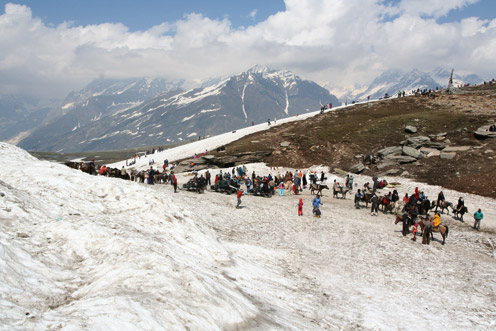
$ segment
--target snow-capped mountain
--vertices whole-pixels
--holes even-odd
[[[195,139],[201,136],[212,135],[241,128],[251,124],[265,122],[269,119],[281,118],[318,110],[322,104],[338,105],[338,100],[325,89],[313,82],[305,80],[288,71],[275,71],[265,67],[255,66],[247,71],[220,81],[212,80],[214,84],[186,91],[166,93],[132,108],[116,110],[110,116],[101,116],[101,106],[92,104],[90,100],[99,100],[102,96],[94,96],[83,106],[86,112],[91,108],[91,114],[85,114],[86,124],[82,124],[71,112],[64,116],[64,132],[58,132],[48,141],[39,136],[23,140],[19,146],[28,149],[55,151],[81,151],[117,149],[147,145],[161,145]]]
[[[446,88],[448,84],[451,71],[441,68],[437,68],[431,72],[423,72],[417,69],[414,69],[408,72],[396,69],[391,69],[386,71],[372,81],[370,85],[366,86],[359,86],[351,88],[343,88],[331,86],[328,87],[333,94],[334,90],[339,95],[342,102],[355,100],[357,101],[367,99],[368,95],[372,99],[382,98],[386,93],[390,96],[395,94],[399,91],[405,91],[407,94],[413,90],[421,89],[427,89]],[[483,79],[477,75],[473,74],[465,75],[459,75],[455,72],[453,76],[454,85],[473,84],[481,83]]]
[[[0,95],[0,140],[15,139],[13,138],[23,132],[31,130],[43,122],[50,111],[50,103],[44,102],[36,98],[10,94]]]
[[[180,83],[172,83],[160,78],[152,79],[138,78],[136,79],[98,79],[92,82],[79,92],[73,92],[69,94],[59,107],[51,111],[48,117],[48,123],[35,129],[30,135],[20,141],[18,145],[30,149],[39,149],[53,151],[58,150],[51,147],[59,144],[59,139],[82,127],[90,127],[103,118],[115,115],[130,108],[135,107],[161,94],[180,91]]]

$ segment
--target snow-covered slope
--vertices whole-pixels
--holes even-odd
[[[40,161],[12,145],[0,143],[2,166],[0,177],[0,325],[6,329],[81,329],[104,330],[140,329],[159,330],[182,329],[282,329],[287,330],[316,329],[436,329],[440,325],[449,330],[488,329],[496,328],[496,263],[494,250],[496,223],[496,200],[463,193],[470,212],[481,206],[485,215],[480,233],[470,229],[470,214],[463,223],[443,214],[442,220],[451,228],[445,247],[437,240],[426,246],[402,237],[392,215],[370,216],[367,209],[354,210],[352,199],[334,199],[324,190],[321,219],[311,217],[311,196],[307,189],[302,193],[304,217],[297,217],[296,204],[300,197],[287,194],[269,199],[252,196],[243,196],[242,209],[234,209],[235,197],[208,191],[202,194],[181,191],[175,195],[170,185],[147,185],[99,176],[91,176],[55,163]],[[443,188],[424,185],[399,178],[387,178],[402,185],[396,188],[402,195],[418,186],[432,199]],[[262,164],[247,164],[248,170],[258,174],[279,173],[294,169],[270,169]],[[169,153],[184,156],[207,146],[193,145]],[[455,201],[462,193],[444,190],[447,201]],[[355,182],[359,188],[371,178],[356,176]],[[185,174],[179,174],[179,186],[190,178]],[[343,179],[327,173],[329,182]],[[323,166],[302,171],[327,171]]]

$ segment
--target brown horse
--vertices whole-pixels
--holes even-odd
[[[327,185],[323,184],[311,184],[309,189],[310,189],[312,195],[317,191],[320,196],[323,196],[322,191],[324,189],[330,190],[329,189],[329,187]]]
[[[435,206],[435,212],[437,212],[437,208],[441,208],[441,213],[444,213],[445,208],[447,210],[447,214],[449,215],[449,211],[448,207],[452,208],[452,209],[454,208],[453,203],[449,202],[445,200],[441,200],[436,206],[436,201],[432,201],[431,209],[433,209]]]
[[[438,232],[442,235],[443,241],[442,240],[442,245],[444,245],[449,232],[449,230],[448,226],[444,224],[441,224],[437,227],[432,227],[431,232],[431,239],[433,239],[433,232]],[[417,223],[420,225],[422,233],[424,232],[425,223],[427,220],[427,218],[420,217],[421,221]]]

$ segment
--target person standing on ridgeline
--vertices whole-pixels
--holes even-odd
[[[303,210],[302,212],[303,202],[301,197],[298,204],[298,216],[303,216]]]
[[[474,223],[474,227],[472,227],[478,231],[480,230],[480,223],[483,218],[483,214],[480,208],[479,208],[477,212],[474,213],[474,218],[475,222]]]

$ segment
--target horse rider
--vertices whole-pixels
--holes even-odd
[[[473,228],[479,231],[480,229],[480,223],[483,218],[483,214],[480,208],[479,208],[477,212],[474,213],[474,217],[475,223],[474,221],[474,226]]]
[[[437,211],[437,210],[441,203],[444,203],[445,199],[443,192],[444,191],[440,191],[438,195],[436,208],[435,211],[436,213]]]
[[[460,197],[457,204],[456,211],[456,212],[460,212],[461,210],[464,206],[464,202],[463,197]]]
[[[441,223],[441,219],[439,214],[440,213],[436,212],[433,218],[432,224],[433,228],[438,228]]]
[[[399,201],[399,195],[397,191],[398,190],[393,190],[391,198],[391,202],[396,203],[394,202]]]

